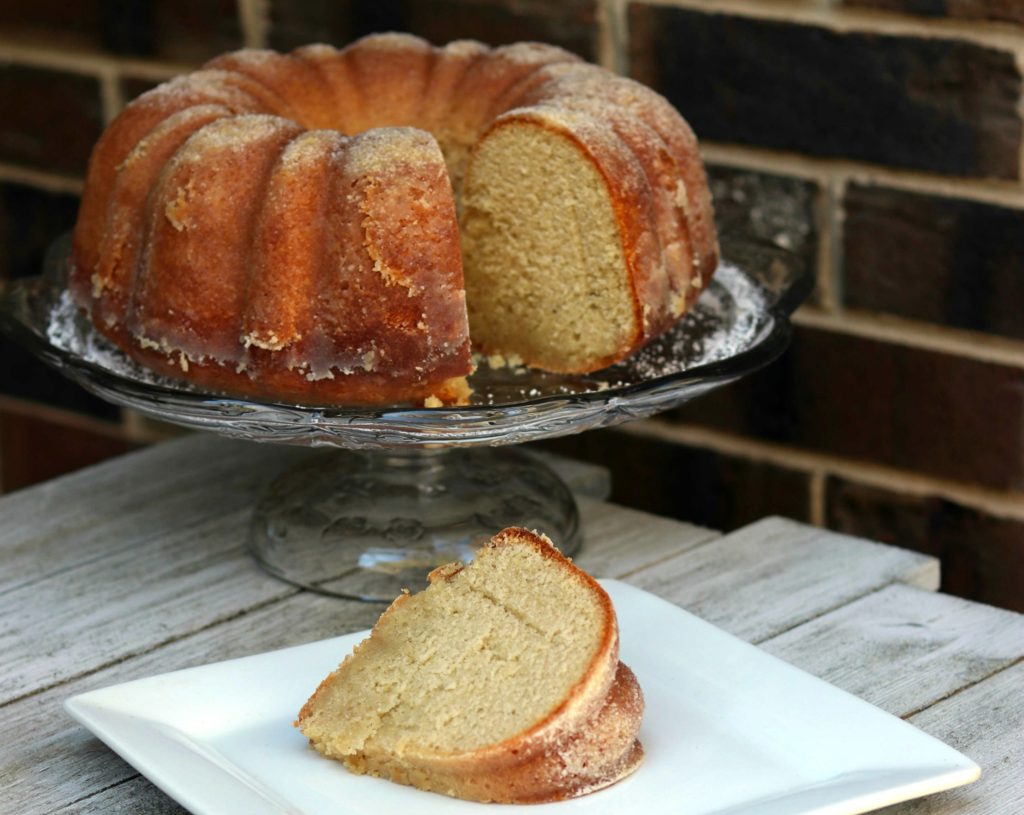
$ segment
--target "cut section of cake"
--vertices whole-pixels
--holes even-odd
[[[489,802],[543,802],[578,796],[614,783],[638,768],[644,753],[637,739],[644,701],[634,674],[618,660],[618,624],[608,595],[592,578],[561,555],[546,537],[513,527],[498,534],[469,565],[453,564],[435,570],[425,591],[399,597],[381,617],[371,633],[318,688],[299,713],[297,725],[321,754],[340,761],[350,770],[465,799]]]

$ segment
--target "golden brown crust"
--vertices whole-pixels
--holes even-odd
[[[352,80],[372,108],[363,114],[368,117],[349,132],[358,132],[370,128],[404,126],[417,123],[424,94],[437,56],[434,48],[423,39],[409,34],[390,33],[369,35],[343,51]]]
[[[323,100],[331,91],[326,81],[316,68],[297,53],[283,54],[267,49],[245,49],[218,56],[206,64],[204,68],[227,71],[246,77],[265,90],[274,101],[273,113],[302,123],[307,129],[330,128],[336,117],[324,107]]]
[[[498,803],[544,803],[581,796],[614,784],[638,769],[643,759],[643,747],[637,738],[644,707],[642,693],[632,671],[619,661],[614,680],[594,714],[576,729],[559,733],[539,749],[530,750],[512,740],[503,743],[502,754],[478,758],[467,756],[456,762],[446,757],[413,759],[397,763],[382,756],[358,756],[345,760],[345,765],[353,772],[376,775],[397,782],[467,800]]]
[[[129,105],[104,132],[92,152],[73,240],[73,252],[78,264],[86,271],[81,290],[88,292],[88,278],[99,259],[100,243],[106,225],[109,199],[124,160],[137,146],[143,138],[168,117],[191,107],[212,104],[221,105],[235,114],[267,112],[266,100],[260,96],[260,89],[243,77],[237,78],[221,71],[200,71],[170,81],[140,96]],[[72,277],[73,287],[77,281]]]
[[[328,91],[322,107],[332,121],[328,128],[347,134],[355,134],[367,128],[363,124],[366,120],[372,107],[359,83],[355,79],[345,57],[345,52],[324,44],[310,44],[291,52],[313,68],[325,83]]]
[[[528,106],[552,101],[569,106],[598,106],[620,134],[624,118],[633,120],[628,126],[644,125],[655,133],[658,153],[644,158],[643,141],[629,143],[644,162],[653,186],[666,188],[679,211],[678,228],[664,233],[671,240],[676,237],[686,241],[691,268],[686,277],[694,282],[688,286],[688,305],[699,293],[717,266],[719,253],[708,185],[696,138],[686,122],[668,101],[647,87],[627,78],[614,76],[596,66],[587,64],[546,65],[524,91],[517,104]]]
[[[337,248],[351,237],[352,210],[317,220],[327,188],[352,181],[337,158],[306,156],[309,164],[329,171],[305,175],[317,189],[301,190],[295,179],[277,178],[277,160],[289,147],[274,140],[247,151],[253,163],[219,173],[211,156],[205,169],[189,168],[194,186],[187,188],[180,158],[215,120],[269,115],[289,121],[290,141],[317,129],[352,133],[383,126],[413,123],[439,135],[452,179],[459,185],[471,146],[505,120],[528,120],[560,132],[575,144],[604,178],[617,223],[633,296],[635,331],[614,354],[574,362],[565,372],[590,371],[618,361],[672,325],[704,287],[719,258],[707,186],[692,131],[664,99],[634,82],[616,77],[556,47],[527,42],[491,49],[470,40],[436,48],[409,34],[369,36],[339,51],[324,45],[305,46],[289,54],[247,49],[218,57],[198,71],[165,84],[133,101],[105,132],[93,153],[73,242],[69,284],[76,302],[91,313],[98,328],[141,363],[204,388],[285,402],[369,404],[412,402],[464,402],[468,397],[469,343],[461,294],[451,294],[462,273],[449,180],[433,178],[434,160],[400,166],[417,177],[417,185],[400,187],[418,201],[424,184],[438,217],[412,214],[414,240],[394,196],[374,180],[353,180],[366,197],[355,206],[388,210],[385,217],[364,210],[356,248]],[[369,281],[368,268],[394,282],[417,263],[432,287],[440,274],[444,296],[405,302],[386,289],[371,330],[384,330],[377,340],[337,329],[353,323],[339,305],[351,301],[327,270],[299,279],[318,251],[330,262]],[[215,230],[197,228],[187,244],[178,214],[204,208],[198,199],[214,176],[227,176],[236,194],[226,214],[207,221],[228,234],[259,233],[260,249],[250,248],[248,262],[236,242],[199,237]],[[239,227],[238,210],[260,209],[245,198],[264,189],[297,203],[276,228],[264,211]],[[253,267],[260,269],[288,281],[282,291],[260,284]],[[318,307],[313,317],[290,294],[300,290],[308,303],[312,286]],[[349,143],[335,134],[333,153],[345,153]],[[186,280],[177,292],[155,281]],[[204,276],[216,286],[201,293],[196,282]],[[256,281],[253,295],[241,295],[246,280]]]
[[[110,196],[96,264],[92,276],[72,277],[84,291],[77,293],[80,299],[96,298],[94,316],[99,324],[112,325],[124,323],[128,318],[129,296],[133,289],[143,243],[143,221],[137,215],[146,208],[149,195],[166,163],[193,133],[212,122],[231,115],[231,111],[222,105],[196,105],[171,114],[145,136],[123,160],[120,165],[124,171],[118,173]]]
[[[160,182],[174,208],[149,213],[147,251],[135,276],[133,302],[124,320],[97,324],[132,356],[164,373],[205,387],[280,400],[359,404],[422,402],[431,397],[448,403],[466,401],[469,354],[454,208],[442,158],[434,143],[420,131],[388,133],[392,161],[351,174],[346,169],[364,153],[378,154],[373,130],[352,141],[325,131],[302,132],[286,120],[263,117],[266,138],[277,145],[268,152],[243,139],[223,137],[226,129],[246,126],[244,120],[221,118],[200,130],[162,173]],[[262,173],[232,172],[231,155],[213,163],[227,174],[218,186],[227,200],[261,204],[261,210],[243,221],[253,225],[250,232],[232,230],[218,218],[233,216],[214,197],[190,195],[198,184],[210,181],[207,171],[196,181],[194,154],[247,152],[247,146],[267,163]],[[252,284],[220,275],[218,296],[202,296],[212,288],[204,266],[180,257],[175,248],[183,233],[203,235],[204,258],[255,279]],[[334,268],[350,269],[346,285],[321,304],[318,300]],[[326,219],[337,239],[328,248],[316,237]],[[408,202],[432,188],[445,194],[419,205]],[[318,183],[323,178],[359,178],[354,184],[338,181],[335,188]],[[206,326],[220,326],[219,334],[201,328]]]

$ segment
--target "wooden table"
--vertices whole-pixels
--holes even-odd
[[[309,451],[247,444],[200,434],[157,446],[0,499],[0,813],[181,812],[180,808],[64,713],[62,700],[83,691],[150,675],[338,635],[371,626],[382,606],[335,600],[295,589],[264,574],[244,550],[244,535],[253,499],[268,479]],[[607,504],[608,476],[597,468],[561,461],[555,465],[578,494],[587,541],[576,562],[597,575],[621,578],[670,600],[750,642],[911,722],[969,755],[983,767],[983,778],[971,786],[892,808],[902,813],[1024,813],[1024,616],[938,594],[939,567],[935,559],[772,517],[728,535]]]

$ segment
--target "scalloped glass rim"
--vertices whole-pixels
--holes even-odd
[[[115,371],[53,342],[49,326],[65,288],[64,282],[69,243],[67,235],[52,244],[42,276],[16,281],[0,300],[0,327],[40,358],[99,397],[165,421],[256,441],[378,449],[415,445],[433,447],[473,444],[502,445],[573,433],[643,417],[674,407],[715,387],[731,382],[775,359],[788,344],[791,331],[788,317],[751,275],[729,265],[729,277],[720,273],[711,282],[721,296],[732,297],[740,290],[749,300],[735,299],[731,319],[755,321],[749,345],[725,357],[669,373],[607,385],[605,381],[623,373],[615,367],[582,378],[537,374],[564,391],[520,398],[504,402],[452,407],[321,407],[259,402],[202,392],[172,383],[149,382]],[[677,342],[702,339],[683,322],[675,332]],[[82,316],[83,331],[91,333],[90,340],[105,341]],[[695,305],[693,321],[700,331],[699,312],[708,292]],[[110,351],[132,365],[120,351]]]

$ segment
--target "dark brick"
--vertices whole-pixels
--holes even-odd
[[[357,0],[308,0],[300,4],[281,0],[271,0],[269,12],[270,18],[269,42],[272,48],[287,50],[314,42],[326,42],[337,46],[341,46],[363,35],[378,31],[408,30],[402,3],[397,0],[383,0],[373,3],[362,3]]]
[[[0,273],[0,280],[39,274],[42,270],[42,262],[47,248],[54,239],[74,226],[78,205],[78,197],[72,194],[49,192],[35,187],[7,181],[0,181]]]
[[[962,597],[1024,612],[1024,522],[998,517],[933,496],[915,496],[853,483],[837,478],[828,478],[826,489],[827,524],[836,530],[906,547],[938,557],[942,565],[942,590]]]
[[[236,0],[161,0],[155,0],[154,24],[156,55],[171,59],[195,62],[204,61],[224,52],[241,48],[244,44]]]
[[[96,5],[99,10],[102,36],[101,41],[103,49],[119,54],[145,56],[155,56],[158,52],[155,19],[155,3],[132,0],[100,0]]]
[[[814,183],[790,177],[708,164],[709,181],[713,193],[716,221],[723,257],[760,276],[769,288],[779,291],[800,275],[814,276],[818,239],[815,201],[819,187]]]
[[[929,17],[945,17],[972,20],[986,20],[1024,25],[1024,5],[1018,0],[840,0],[843,6],[866,8]]]
[[[1024,369],[798,326],[791,347],[777,362],[741,381],[694,401],[669,415],[675,420],[695,423],[824,452],[997,489],[1024,490]]]
[[[22,406],[17,411],[8,406],[0,408],[0,491],[9,492],[60,476],[136,449],[138,445],[126,439],[117,425],[108,425],[92,420],[84,420],[71,414],[36,406]]]
[[[0,0],[0,34],[13,39],[51,45],[101,50],[117,54],[165,58],[187,62],[201,62],[224,51],[242,48],[243,40],[236,0],[97,0],[69,3],[58,0]]]
[[[0,132],[0,160],[29,165],[52,172],[83,174],[92,148],[102,129],[102,109],[99,83],[96,78],[62,71],[8,63],[0,65]]]
[[[238,49],[244,45],[236,0],[150,0],[146,3],[135,0],[100,0],[101,22],[105,48],[115,53],[158,57],[185,62],[199,63],[226,51]]]
[[[120,79],[120,89],[122,100],[126,104],[145,92],[161,84],[161,80],[157,80],[139,77],[129,76],[125,76]]]
[[[845,195],[844,260],[844,303],[850,307],[889,313],[899,316],[1024,339],[1024,210],[876,187],[851,185]]]
[[[340,46],[366,34],[381,31],[405,31],[419,35],[436,44],[443,44],[454,39],[471,38],[495,45],[527,40],[547,42],[561,46],[593,61],[596,53],[596,0],[568,0],[558,3],[550,3],[543,0],[521,0],[511,3],[500,0],[379,0],[373,4],[355,1],[314,0],[300,4],[279,0],[272,0],[270,41],[274,48],[289,49],[311,42],[325,41]]]
[[[120,416],[119,408],[92,395],[42,362],[15,342],[0,333],[0,394],[39,402],[106,419],[115,420]]]
[[[1019,178],[1022,125],[1020,112],[1021,78],[1013,53],[962,41],[862,33],[841,33],[818,27],[634,3],[630,5],[630,45],[633,75],[659,89],[677,106],[703,138],[964,175]]]
[[[34,42],[97,50],[103,39],[99,4],[95,2],[83,2],[69,3],[64,0],[0,0],[0,36],[18,42]]]
[[[551,440],[543,445],[554,451],[609,467],[612,473],[612,501],[663,516],[672,517],[722,530],[732,530],[772,514],[807,521],[809,516],[809,476],[805,473],[705,449],[700,449],[613,430],[603,430]]]

